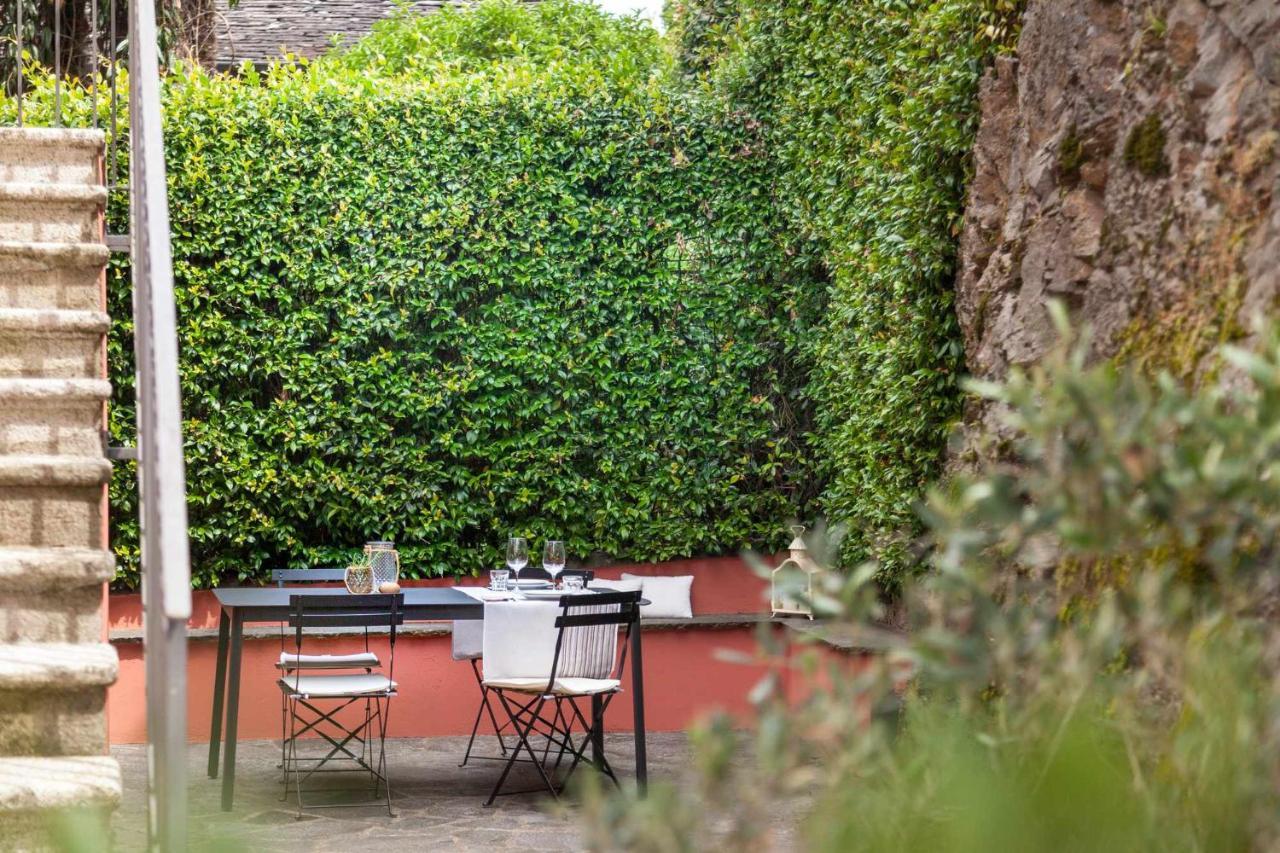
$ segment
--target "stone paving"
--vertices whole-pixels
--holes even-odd
[[[456,766],[465,748],[465,738],[391,739],[387,741],[396,818],[377,806],[321,810],[296,821],[294,801],[282,802],[278,768],[279,742],[251,741],[239,743],[236,809],[228,815],[220,810],[220,780],[209,780],[205,774],[206,745],[194,744],[188,749],[192,849],[215,851],[349,851],[362,847],[370,851],[477,850],[565,851],[583,849],[572,809],[554,811],[548,798],[535,795],[502,796],[492,809],[482,805],[501,767],[497,762],[472,760],[465,769]],[[117,746],[111,751],[120,763],[124,779],[124,800],[113,821],[116,850],[143,850],[145,839],[146,754],[144,746]],[[648,738],[650,780],[682,780],[688,772],[689,754],[684,734],[656,732]],[[605,749],[623,779],[633,776],[630,735],[610,735]],[[514,791],[534,787],[537,781],[532,767],[518,766],[512,775]],[[323,783],[356,788],[355,774],[338,774]],[[788,848],[791,828],[783,818],[774,841]],[[353,794],[367,797],[368,785]]]

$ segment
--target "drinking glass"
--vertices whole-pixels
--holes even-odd
[[[500,592],[507,591],[508,587],[509,570],[505,569],[495,569],[490,571],[490,590]]]
[[[515,576],[517,589],[519,586],[519,573],[528,563],[528,548],[526,540],[520,537],[511,537],[508,541],[506,555],[506,564]]]
[[[582,575],[572,574],[564,577],[563,586],[564,591],[569,592],[581,592],[584,588],[584,579]]]
[[[566,561],[565,548],[563,541],[555,540],[548,540],[544,546],[543,567],[550,575],[553,587],[554,587],[558,576],[563,569]]]

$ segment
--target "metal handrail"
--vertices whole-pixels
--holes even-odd
[[[150,788],[150,842],[154,850],[186,850],[186,625],[192,611],[176,319],[162,130],[159,65],[154,4],[148,0],[130,0],[130,200],[139,458],[138,472],[142,537],[142,564],[148,696],[148,737],[152,752]]]

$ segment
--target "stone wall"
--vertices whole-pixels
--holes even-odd
[[[1274,203],[1280,167],[1280,0],[1030,0],[1016,57],[1000,61],[983,82],[974,179],[965,217],[957,285],[957,305],[970,373],[983,378],[1001,378],[1010,366],[1035,362],[1056,339],[1044,307],[1055,296],[1093,330],[1092,356],[1125,358],[1195,381],[1203,379],[1217,344],[1249,334],[1252,315],[1274,308],[1280,283],[1280,210]],[[990,414],[972,406],[965,421],[970,430],[990,420]]]

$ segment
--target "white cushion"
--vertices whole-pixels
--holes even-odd
[[[692,618],[691,597],[692,576],[637,576],[624,573],[621,578],[625,581],[640,581],[642,596],[650,602],[641,606],[641,618]]]
[[[280,678],[278,683],[285,692],[308,696],[323,697],[337,697],[384,694],[395,690],[397,685],[383,674],[377,673],[363,674],[315,675],[288,676]]]
[[[452,622],[451,641],[451,656],[454,661],[473,660],[482,658],[483,652],[483,645],[484,625],[483,620],[458,620]]]
[[[553,687],[553,692],[559,695],[575,695],[579,696],[613,692],[619,689],[621,682],[616,679],[596,679],[576,677],[558,678]],[[484,683],[487,687],[505,689],[528,693],[542,693],[547,687],[547,678],[519,678],[485,679]]]
[[[379,660],[376,654],[369,652],[339,655],[299,655],[294,653],[282,652],[276,666],[282,669],[332,669],[366,667],[379,667]]]

